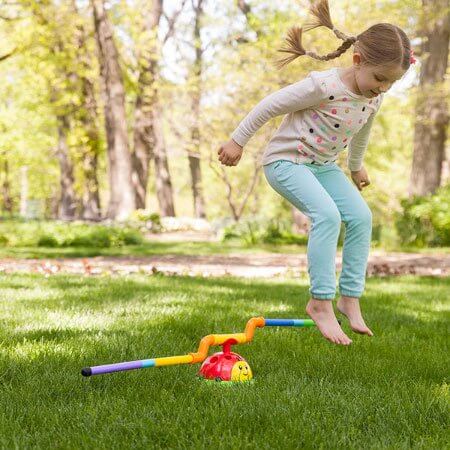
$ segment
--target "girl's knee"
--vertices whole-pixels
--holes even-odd
[[[351,218],[347,221],[346,222],[354,225],[358,225],[367,227],[371,227],[372,225],[372,213],[369,207],[366,207],[354,213]]]
[[[317,221],[323,223],[327,224],[328,226],[332,226],[338,229],[340,229],[341,221],[341,216],[337,208],[325,208],[318,214]]]

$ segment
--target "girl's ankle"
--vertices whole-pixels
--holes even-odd
[[[316,310],[322,310],[326,311],[331,310],[333,309],[332,304],[332,299],[320,299],[310,298],[309,302],[309,306],[315,309]]]
[[[345,301],[354,302],[359,301],[359,297],[351,297],[349,296],[341,295],[341,300]]]

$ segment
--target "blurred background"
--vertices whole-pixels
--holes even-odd
[[[310,71],[351,66],[352,49],[334,61],[322,62],[304,56],[279,72],[272,64],[290,26],[299,25],[307,18],[308,3],[291,0],[153,0],[3,0],[0,4],[0,205],[1,213],[0,246],[30,245],[57,246],[88,243],[88,239],[63,231],[63,225],[74,223],[78,226],[124,224],[132,230],[121,240],[138,244],[141,231],[154,233],[172,230],[201,230],[224,239],[242,239],[246,242],[306,243],[309,221],[269,187],[257,160],[282,118],[271,120],[249,141],[238,167],[225,167],[217,160],[217,150],[248,112],[266,95],[307,76]],[[386,248],[450,247],[450,195],[448,149],[448,61],[450,18],[448,2],[424,0],[330,0],[331,16],[337,29],[354,36],[377,22],[390,22],[403,28],[411,40],[417,61],[387,94],[374,124],[364,164],[373,183],[362,192],[374,214],[373,243]],[[341,44],[330,30],[322,27],[304,34],[305,47],[326,55]],[[338,162],[347,173],[345,151]],[[102,238],[95,234],[96,246]]]

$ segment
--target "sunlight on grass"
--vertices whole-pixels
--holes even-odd
[[[54,300],[58,298],[59,294],[58,289],[52,290],[45,286],[37,286],[33,287],[28,287],[20,289],[2,289],[0,292],[0,300],[8,300],[16,302],[25,301],[41,300],[43,298],[50,300]]]
[[[141,322],[158,324],[163,317],[176,317],[183,312],[184,304],[193,300],[184,294],[178,295],[162,295],[152,296],[148,295],[123,304],[118,304],[106,307],[103,312],[96,310],[92,311],[80,310],[66,311],[60,310],[56,311],[45,308],[39,311],[38,317],[35,312],[25,313],[29,322],[15,327],[14,332],[34,332],[50,330],[87,330],[91,331],[108,329],[119,323],[125,323],[131,321],[135,324]],[[38,322],[35,320],[39,318]]]
[[[450,407],[450,386],[445,382],[440,385],[435,386],[434,388],[434,392],[436,396],[441,398],[447,402]]]
[[[266,305],[265,310],[268,312],[277,312],[293,311],[294,309],[292,305],[282,304],[284,303],[280,303],[278,304],[270,304]]]
[[[64,355],[66,356],[71,354],[72,350],[68,344],[62,344],[34,341],[30,342],[26,341],[24,343],[18,344],[11,349],[9,353],[11,358],[18,360],[19,359],[25,360],[31,364],[35,360],[44,357],[51,357]]]
[[[76,311],[70,312],[56,311],[42,310],[42,315],[37,326],[33,326],[29,323],[16,327],[15,331],[39,331],[51,329],[79,330],[98,329],[102,329],[107,328],[116,321],[114,312],[110,311],[103,313],[97,311],[93,312],[84,312]]]
[[[377,288],[378,292],[393,294],[415,294],[422,291],[421,287],[424,283],[427,284],[432,279],[433,290],[438,291],[441,289],[444,291],[448,290],[443,282],[441,288],[438,283],[433,280],[439,281],[440,278],[433,279],[432,277],[417,277],[410,275],[405,275],[396,279],[395,282],[392,282],[392,277],[378,279]],[[445,281],[445,278],[441,279]]]

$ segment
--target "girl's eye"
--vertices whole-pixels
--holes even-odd
[[[381,80],[377,77],[375,75],[375,79],[380,82],[382,82],[382,80]]]

